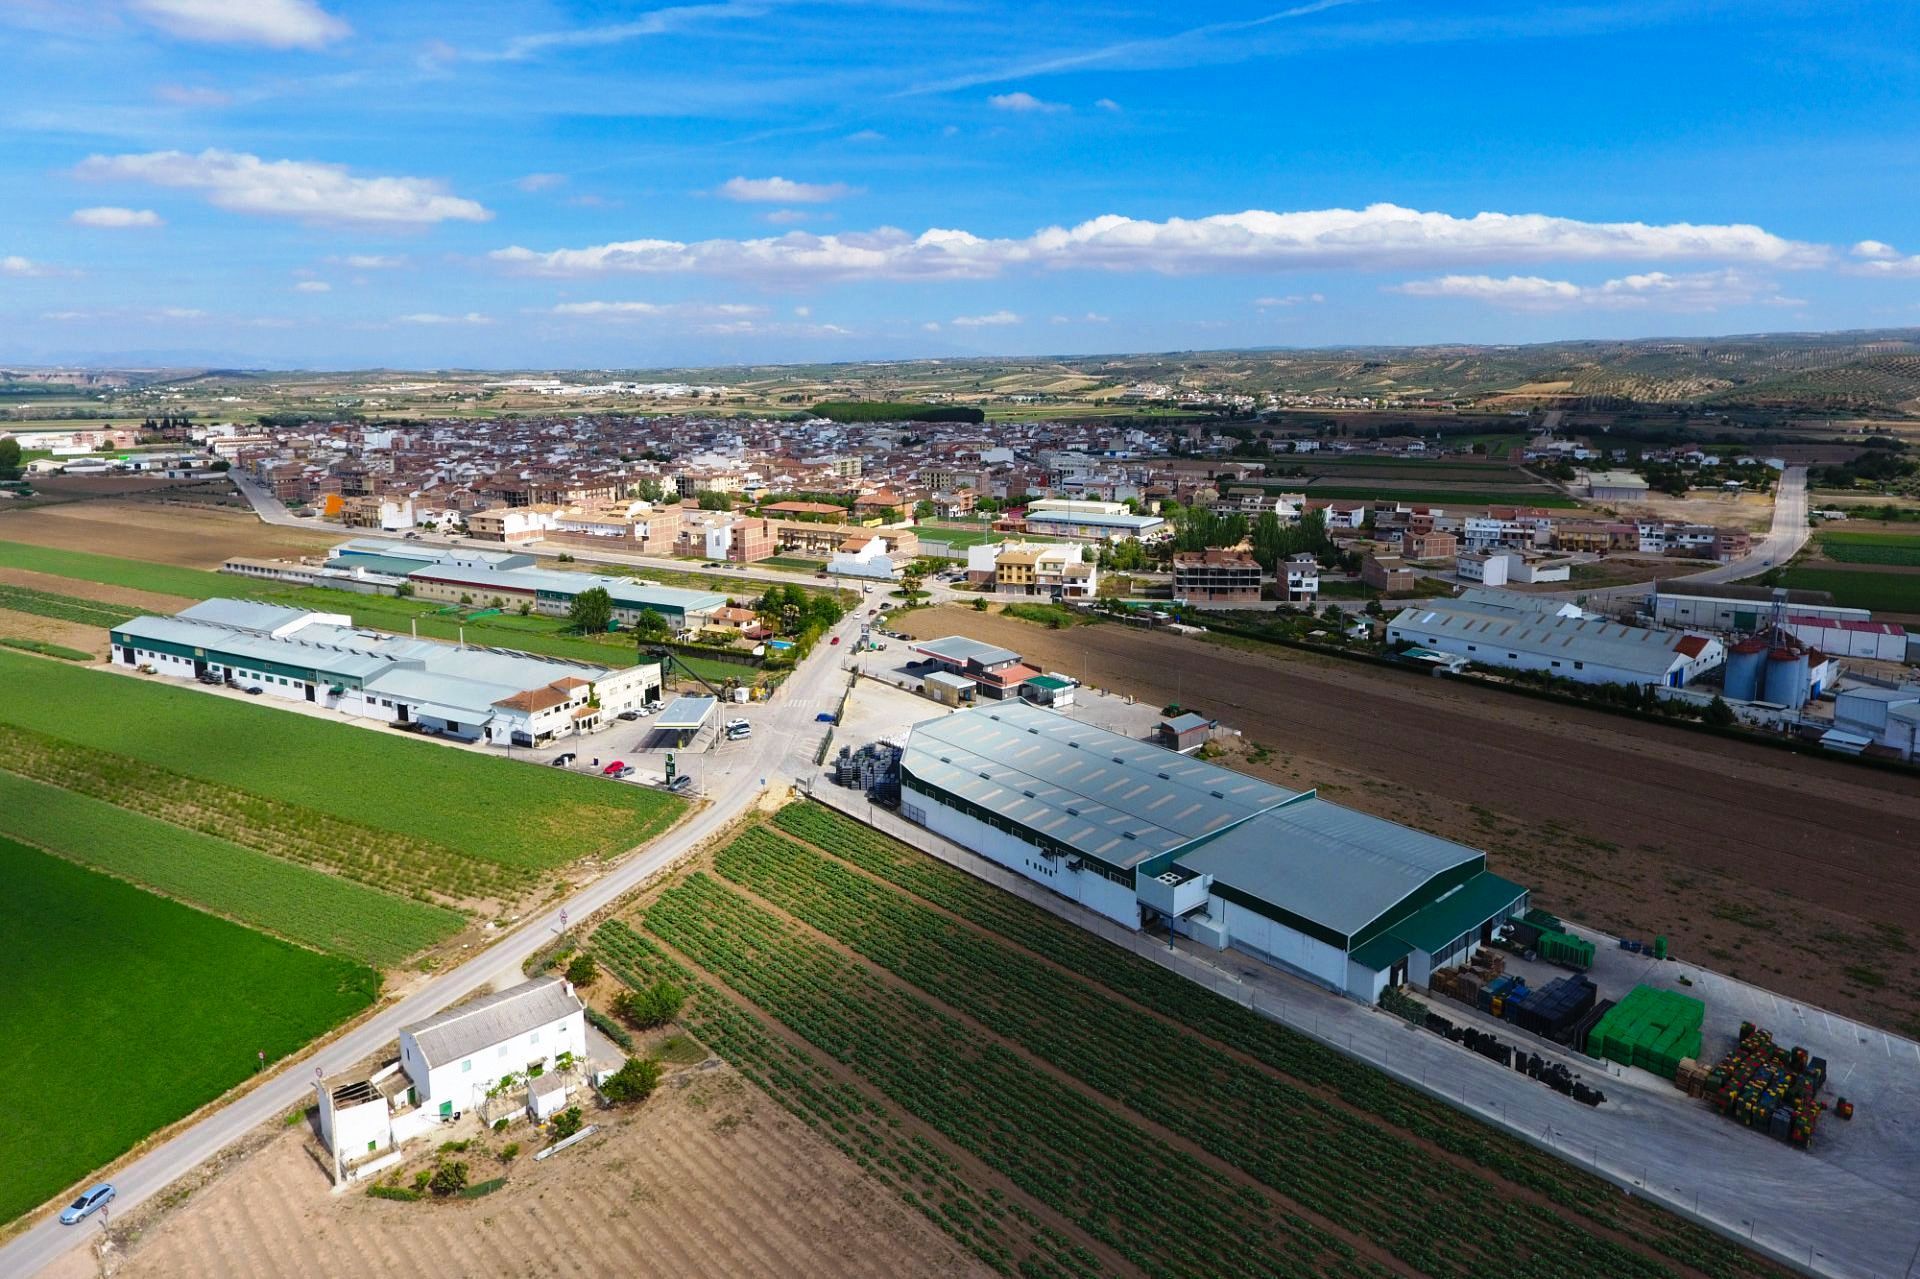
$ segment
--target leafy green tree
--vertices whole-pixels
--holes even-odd
[[[22,449],[17,439],[11,436],[0,438],[0,476],[11,479],[17,477],[22,465]]]
[[[577,1134],[583,1125],[583,1115],[578,1107],[570,1107],[555,1116],[552,1122],[553,1135],[556,1140],[564,1140]]]
[[[1704,710],[1702,717],[1703,722],[1709,725],[1722,728],[1731,727],[1737,722],[1737,717],[1731,708],[1717,693]]]
[[[468,1183],[468,1164],[464,1161],[447,1161],[437,1165],[431,1174],[428,1187],[435,1196],[448,1197],[465,1188]]]
[[[609,593],[604,587],[593,587],[578,593],[569,609],[568,619],[572,628],[581,633],[597,633],[606,631],[613,617],[613,604]]]
[[[826,629],[839,622],[844,615],[844,610],[838,600],[830,595],[822,593],[811,596],[806,606],[806,612],[812,624]]]
[[[973,607],[976,612],[986,612],[988,607],[987,601],[983,598],[976,598],[973,602]]]
[[[633,632],[642,639],[657,640],[665,639],[670,634],[670,628],[662,615],[652,608],[642,609],[633,623]]]
[[[706,511],[730,511],[733,505],[732,498],[728,494],[711,490],[698,493],[697,503],[698,509]]]
[[[597,979],[599,972],[597,964],[591,956],[583,953],[575,957],[566,969],[566,980],[577,986],[589,986]]]
[[[925,520],[932,519],[936,513],[934,503],[930,500],[922,499],[915,504],[913,511],[916,520]]]
[[[678,1016],[686,997],[684,990],[663,978],[646,987],[624,992],[615,1000],[615,1011],[638,1029],[649,1029],[668,1023]]]
[[[601,1091],[608,1101],[616,1105],[631,1104],[645,1101],[656,1090],[662,1075],[661,1063],[651,1058],[629,1057],[619,1069],[601,1084]]]

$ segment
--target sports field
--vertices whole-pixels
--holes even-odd
[[[665,829],[682,808],[681,800],[658,792],[405,738],[375,729],[325,720],[129,676],[0,652],[0,683],[9,693],[0,703],[0,721],[134,757],[178,772],[269,796],[353,822],[433,841],[513,869],[550,869],[583,857],[616,855]]]
[[[271,1064],[373,1002],[379,977],[363,964],[294,946],[0,837],[0,1017],[10,1083],[0,1113],[0,1222],[8,1221],[254,1073],[257,1051]]]

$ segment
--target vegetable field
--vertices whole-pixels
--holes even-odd
[[[1920,567],[1920,535],[1911,534],[1838,531],[1822,531],[1819,535],[1821,548],[1826,558],[1842,562],[1907,567]]]
[[[1792,588],[1827,591],[1833,595],[1835,603],[1843,607],[1865,608],[1878,612],[1920,614],[1920,573],[1876,572],[1869,569],[1835,569],[1797,566],[1778,571],[1777,584]]]
[[[1756,1263],[1731,1244],[1637,1199],[1624,1199],[1561,1162],[1038,909],[819,805],[796,804],[779,811],[774,823],[814,848],[761,829],[747,831],[714,859],[718,874],[799,924],[842,945],[969,1022],[977,1039],[1005,1041],[1125,1108],[1139,1123],[1156,1126],[1256,1179],[1295,1210],[1349,1232],[1352,1242],[1429,1274],[1508,1269],[1551,1274],[1604,1257],[1599,1273],[1746,1275]],[[701,949],[675,940],[689,925],[675,918],[659,927],[664,898],[645,918],[656,933],[712,972]],[[730,985],[770,1012],[777,1011],[723,971]]]
[[[257,1050],[271,1063],[372,1003],[379,978],[364,965],[293,946],[9,840],[0,841],[0,990],[0,1035],[14,1080],[32,1086],[15,1088],[0,1113],[0,1221],[10,1220],[255,1072]]]
[[[0,835],[10,836],[187,903],[309,946],[385,968],[457,931],[465,922],[458,912],[382,894],[351,881],[283,862],[246,848],[130,812],[101,801],[0,771]]]
[[[121,624],[134,615],[133,611],[119,606],[0,583],[0,608],[65,621],[97,626],[107,630]]]
[[[512,873],[541,872],[586,856],[614,856],[666,829],[684,805],[674,796],[391,735],[106,672],[72,668],[0,651],[0,677],[10,692],[0,703],[0,722],[117,753],[185,775],[315,811],[351,823],[453,848]]]

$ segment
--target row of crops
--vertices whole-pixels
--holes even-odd
[[[453,848],[409,835],[365,826],[284,801],[181,774],[150,763],[23,728],[0,734],[0,768],[181,827],[227,840],[291,862],[320,868],[381,891],[428,902],[436,898],[505,900],[524,886],[532,872],[471,857]]]
[[[1828,559],[1843,562],[1920,568],[1920,535],[1824,532],[1820,535],[1821,549]]]
[[[122,624],[134,615],[134,610],[110,604],[0,583],[0,609],[109,629]]]
[[[1544,1195],[1594,1225],[1632,1235],[1677,1262],[1715,1276],[1751,1273],[1752,1257],[1718,1236],[1638,1199],[1622,1199],[1605,1184],[1458,1111],[1196,985],[1177,974],[1112,945],[1023,900],[938,861],[815,802],[787,805],[773,820],[782,829],[899,888],[1240,1053],[1301,1084],[1324,1091],[1372,1117],[1496,1173],[1509,1182]]]
[[[56,789],[0,769],[0,832],[211,912],[257,927],[304,945],[388,968],[459,930],[465,919],[452,910],[393,896],[231,843],[136,814],[75,792]]]
[[[1670,1272],[1632,1248],[1566,1231],[1537,1233],[1532,1202],[1502,1195],[1490,1181],[1462,1176],[1449,1161],[1249,1063],[999,941],[951,921],[894,890],[762,828],[749,831],[719,854],[715,867],[725,876],[1062,1070],[1242,1169],[1324,1219],[1349,1223],[1400,1260],[1426,1273],[1493,1271],[1521,1257],[1542,1268],[1598,1263],[1609,1276],[1652,1276]],[[1406,1189],[1450,1184],[1450,1193],[1439,1197]],[[1176,1096],[1168,1097],[1167,1080],[1179,1080]]]
[[[944,1150],[919,1134],[906,1132],[883,1104],[858,1087],[839,1080],[807,1052],[788,1043],[724,993],[700,981],[652,941],[618,920],[604,924],[592,934],[592,950],[606,969],[631,988],[640,989],[665,978],[691,992],[679,1022],[748,1079],[997,1272],[1024,1274],[1036,1279],[1091,1279],[1103,1272],[1091,1250],[1075,1246],[1042,1223],[1034,1213],[996,1189],[978,1190]]]
[[[976,1029],[879,979],[867,966],[837,952],[702,872],[671,888],[641,914],[646,929],[883,1092],[888,1098],[1073,1222],[1082,1231],[1151,1275],[1224,1274],[1295,1277],[1378,1273],[1349,1244],[1185,1153]],[[1442,1259],[1432,1274],[1469,1274],[1469,1269]],[[1170,1103],[1177,1104],[1181,1081],[1166,1079]]]

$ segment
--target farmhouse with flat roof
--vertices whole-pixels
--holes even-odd
[[[913,727],[901,763],[901,812],[909,819],[1129,927],[1167,928],[1213,946],[1240,948],[1370,1003],[1392,981],[1426,982],[1432,969],[1461,962],[1489,937],[1496,923],[1527,908],[1528,890],[1487,871],[1483,852],[1171,751],[1084,724],[1022,701],[962,711]]]

